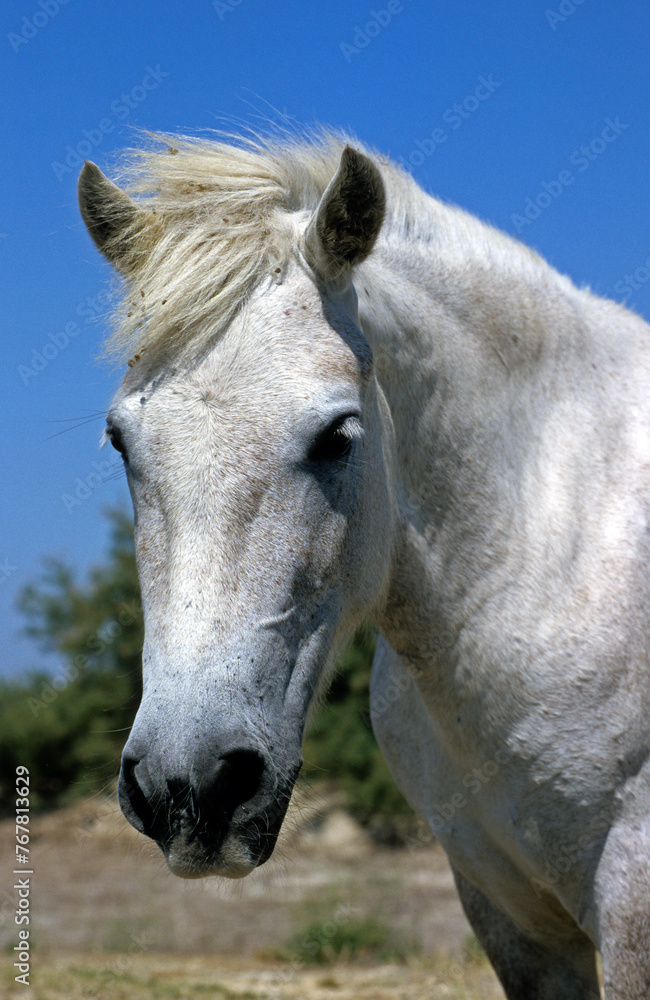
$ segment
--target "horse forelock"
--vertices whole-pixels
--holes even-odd
[[[425,193],[403,169],[363,147],[358,141],[336,131],[323,131],[311,137],[255,138],[226,141],[158,134],[145,146],[127,151],[118,166],[120,186],[150,213],[148,226],[138,221],[119,237],[136,263],[133,272],[125,281],[111,318],[112,332],[105,345],[105,354],[120,363],[147,350],[152,360],[159,355],[173,360],[187,352],[199,353],[222,332],[263,281],[280,280],[298,244],[298,223],[313,213],[338,166],[345,144],[352,143],[373,159],[381,171],[388,194],[384,230],[401,241],[438,242],[442,258],[461,260],[464,268],[470,259],[486,261],[488,272],[498,262],[507,272],[513,265],[535,274],[550,269],[535,253],[457,208],[443,204]]]
[[[124,281],[123,294],[112,315],[112,333],[106,344],[107,355],[121,362],[136,352],[163,350],[167,356],[200,349],[228,325],[262,280],[280,279],[297,243],[295,213],[314,211],[336,168],[347,137],[325,132],[315,141],[242,140],[236,145],[220,141],[163,135],[155,137],[147,147],[127,151],[120,166],[120,185],[157,219],[155,226],[136,226],[119,237],[129,245],[137,263],[133,275]]]

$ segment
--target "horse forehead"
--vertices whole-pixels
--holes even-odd
[[[326,392],[328,386],[340,383],[355,386],[365,379],[365,365],[349,342],[361,333],[345,303],[323,301],[310,281],[305,280],[277,287],[258,297],[244,310],[240,320],[232,325],[192,376],[191,382],[195,391],[210,400],[258,405],[261,397],[267,389],[267,403],[280,402],[284,396],[302,396],[303,390],[317,388]]]
[[[331,301],[320,295],[314,284],[306,275],[299,273],[281,284],[274,284],[254,295],[231,325],[219,336],[201,362],[189,369],[159,373],[150,382],[131,385],[128,378],[116,396],[114,406],[123,402],[129,409],[141,410],[138,402],[148,402],[148,417],[171,427],[178,416],[184,421],[205,411],[206,406],[223,421],[238,421],[247,413],[254,414],[257,420],[288,409],[292,411],[335,395],[354,393],[363,387],[371,371],[371,354],[358,325],[354,295],[336,297]]]

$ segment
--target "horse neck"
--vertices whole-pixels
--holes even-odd
[[[361,322],[373,350],[377,379],[389,406],[395,434],[394,476],[397,513],[395,560],[388,604],[380,626],[394,646],[414,657],[428,640],[419,635],[422,601],[427,602],[429,627],[452,637],[472,610],[498,589],[512,555],[512,527],[517,517],[516,504],[529,441],[534,439],[544,381],[555,371],[562,341],[585,337],[583,294],[526,249],[495,233],[497,261],[503,261],[500,273],[484,253],[458,253],[455,244],[411,243],[393,238],[389,232],[360,270],[356,281]],[[392,618],[391,605],[402,610]]]
[[[581,291],[524,246],[470,218],[467,228],[468,244],[463,248],[461,238],[425,242],[394,239],[390,232],[360,269],[356,282],[361,322],[373,350],[377,377],[390,406],[398,438],[426,451],[444,444],[461,460],[466,453],[488,470],[503,443],[499,436],[512,430],[513,406],[525,417],[525,401],[533,402],[541,377],[570,364],[572,351],[578,359],[595,335],[594,303],[600,301]],[[409,453],[404,453],[404,472],[420,480],[423,468],[420,456],[409,462]],[[414,417],[423,431],[412,439]],[[456,210],[450,210],[450,226],[458,225]],[[476,455],[478,438],[481,442],[481,453]]]

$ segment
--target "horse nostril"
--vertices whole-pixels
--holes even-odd
[[[142,762],[138,759],[123,754],[118,785],[118,798],[122,811],[127,819],[139,832],[150,835],[153,817],[153,813],[138,779],[136,769]]]
[[[190,838],[208,838],[216,842],[226,834],[231,823],[248,825],[256,817],[262,823],[262,816],[266,817],[276,791],[277,780],[262,754],[252,749],[236,749],[209,761],[193,762],[189,767],[166,775],[158,762],[145,753],[141,758],[127,753],[123,755],[118,790],[119,802],[126,819],[140,832],[154,839],[162,846],[181,833]]]
[[[215,806],[231,814],[240,806],[245,810],[245,806],[254,798],[260,790],[265,769],[265,763],[263,757],[255,751],[247,750],[236,750],[220,758],[217,762],[210,776],[201,784],[204,791],[210,795]]]

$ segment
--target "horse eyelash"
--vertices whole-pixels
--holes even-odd
[[[348,418],[338,425],[333,431],[334,435],[343,437],[348,440],[352,441],[363,437],[363,427],[358,417],[353,416]]]

